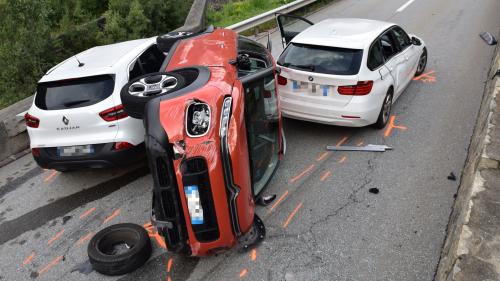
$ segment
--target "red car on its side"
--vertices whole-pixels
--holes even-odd
[[[162,66],[161,72],[148,74],[134,79],[124,86],[121,95],[125,109],[133,117],[143,119],[146,132],[146,147],[151,171],[154,179],[152,220],[163,237],[170,251],[195,256],[203,256],[230,248],[239,242],[246,247],[264,238],[265,232],[264,226],[255,213],[255,204],[260,198],[263,189],[272,177],[285,150],[285,146],[277,95],[275,63],[269,51],[260,44],[244,37],[231,30],[210,28],[201,34],[173,33],[158,37],[157,47],[168,54]]]

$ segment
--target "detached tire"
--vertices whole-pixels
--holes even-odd
[[[147,231],[141,226],[134,224],[125,223],[110,226],[98,232],[90,241],[88,247],[88,252],[89,260],[94,270],[105,275],[122,275],[134,271],[145,263],[150,257],[152,250],[151,243]]]
[[[133,118],[142,119],[143,117],[145,105],[150,100],[157,97],[167,95],[184,87],[186,83],[184,77],[176,73],[168,72],[157,72],[148,74],[135,78],[125,85],[123,86],[120,94],[122,103],[127,114]]]

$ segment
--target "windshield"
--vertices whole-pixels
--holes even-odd
[[[330,47],[291,43],[285,50],[280,57],[277,63],[282,66],[307,71],[326,74],[343,75],[354,75],[358,73],[360,68],[363,50]]]
[[[112,75],[103,75],[98,76],[43,83],[38,84],[35,100],[36,107],[46,110],[56,110],[83,107],[95,104],[107,98],[113,93],[114,87],[114,80]]]

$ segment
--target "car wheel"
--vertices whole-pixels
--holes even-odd
[[[124,224],[118,224],[107,227],[97,233],[90,241],[88,247],[88,254],[90,263],[97,272],[107,275],[122,275],[133,271],[143,265],[150,257],[152,250],[151,243],[148,234],[144,228],[138,225],[126,223]]]
[[[143,75],[132,80],[124,86],[121,91],[121,100],[125,110],[129,116],[139,119],[142,119],[146,103],[150,100],[159,96],[163,96],[173,92],[184,87],[186,83],[184,77],[178,74],[167,72],[159,72]]]
[[[380,112],[376,123],[374,125],[375,128],[379,129],[383,129],[387,125],[389,118],[391,114],[392,104],[393,92],[392,87],[388,92],[385,98]]]
[[[415,76],[419,76],[422,75],[425,70],[427,62],[427,49],[424,47],[423,51],[420,57],[419,61],[415,75]]]

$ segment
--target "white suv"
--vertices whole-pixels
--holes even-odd
[[[137,161],[144,158],[144,130],[141,120],[129,117],[123,109],[120,97],[121,88],[131,79],[145,74],[159,71],[165,59],[165,54],[157,49],[156,37],[91,48],[64,61],[47,72],[39,81],[33,104],[25,116],[33,155],[40,167],[62,171],[81,168],[100,168]]]

